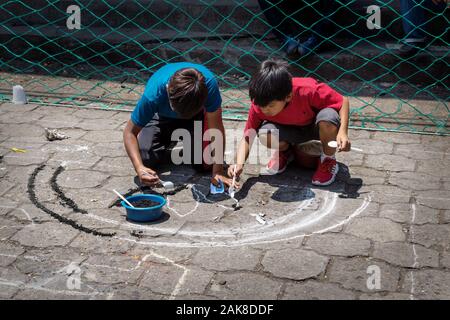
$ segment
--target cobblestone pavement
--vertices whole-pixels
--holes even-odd
[[[114,188],[123,193],[135,191],[134,172],[122,145],[122,130],[130,113],[30,105],[20,106],[3,103],[0,110],[0,298],[9,299],[49,298],[80,299],[386,299],[450,299],[450,146],[448,137],[351,130],[350,135],[353,145],[363,149],[363,153],[352,152],[338,155],[341,169],[336,183],[327,188],[316,188],[309,183],[313,172],[294,167],[275,177],[260,176],[258,164],[249,165],[243,178],[243,189],[236,194],[243,208],[235,212],[228,197],[214,198],[208,194],[208,176],[195,174],[189,167],[162,168],[163,178],[185,186],[169,196],[164,218],[155,224],[137,224],[126,221],[124,209],[113,205],[117,197],[110,191]],[[227,122],[228,160],[232,155],[232,140],[240,136],[243,122]],[[71,138],[50,142],[45,139],[44,128],[59,128]],[[262,224],[255,219],[262,213],[267,223]]]

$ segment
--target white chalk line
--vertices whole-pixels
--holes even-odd
[[[33,219],[32,219],[30,214],[24,209],[20,207],[9,206],[1,205],[0,204],[0,208],[13,209],[13,211],[16,210],[22,211],[25,215],[30,222],[31,220],[31,224],[33,227],[35,223],[34,223]]]
[[[58,270],[54,273],[58,274],[65,273],[68,267],[72,265],[77,265],[80,269],[84,266],[98,268],[109,269],[121,272],[132,272],[138,270],[147,259],[152,256],[167,262],[178,268],[182,269],[183,273],[178,280],[176,285],[168,299],[174,299],[179,293],[186,280],[187,275],[190,271],[190,269],[163,255],[151,251],[151,252],[138,261],[134,267],[130,268],[123,268],[105,265],[84,263],[75,263],[69,260],[54,259],[51,261],[58,262],[69,263],[68,265]],[[106,294],[106,299],[109,300],[113,298],[115,292],[110,292],[108,293],[96,291],[92,286],[86,285],[85,286],[90,288],[93,292],[84,292],[73,290],[57,290],[44,287],[46,285],[57,277],[56,275],[33,284],[27,283],[20,281],[11,281],[0,277],[0,285],[13,286],[22,289],[31,289],[48,292],[56,294],[63,294],[75,296],[91,296],[93,297],[99,295]],[[42,263],[42,258],[39,257],[26,255],[23,258],[37,262]],[[19,257],[19,255],[13,255],[0,253],[0,256],[15,258]]]
[[[296,239],[302,237],[308,236],[319,233],[324,233],[328,231],[336,228],[348,222],[354,218],[360,215],[367,207],[370,204],[371,200],[370,196],[364,199],[363,203],[346,219],[326,228],[309,233],[304,233],[289,237],[285,238],[276,239],[268,240],[262,240],[250,242],[246,241],[236,241],[231,243],[215,242],[212,241],[208,242],[194,243],[196,242],[187,243],[189,242],[162,242],[158,241],[152,242],[140,240],[125,238],[116,236],[117,239],[134,243],[144,245],[150,245],[166,247],[233,247],[245,245],[266,244],[274,243],[284,241],[288,241]],[[330,210],[328,207],[326,211]]]
[[[412,212],[412,222],[410,228],[412,246],[414,258],[414,262],[413,263],[412,268],[417,268],[418,266],[418,257],[414,241],[414,234],[413,227],[415,222],[416,214],[416,204],[412,202],[411,206]],[[415,289],[415,285],[414,272],[412,271],[410,272],[411,276],[411,286],[410,299],[414,301]]]
[[[255,238],[274,236],[279,236],[283,233],[285,229],[277,230],[262,236],[260,231],[274,226],[273,225],[260,227],[259,225],[250,227],[243,227],[234,229],[232,232],[224,230],[223,232],[217,231],[178,231],[180,235],[192,237],[199,237],[203,238],[208,237],[222,237],[235,238],[238,233],[240,232],[241,237],[245,236],[249,237],[253,236]],[[178,232],[174,229],[156,228],[158,227],[149,226],[135,225],[128,222],[125,223],[110,219],[104,218],[93,214],[89,214],[86,216],[100,221],[116,225],[125,227],[129,229],[137,229],[155,231],[160,231],[172,234]],[[330,207],[326,210],[316,211],[310,215],[315,215],[311,218],[307,217],[294,225],[287,228],[288,231],[303,228],[320,220],[331,212],[335,207],[337,198],[337,194],[333,193],[333,201]],[[298,216],[301,211],[308,206],[309,206],[313,199],[309,199],[300,203],[299,207],[287,216],[291,217]],[[196,190],[194,185],[193,189],[204,198],[207,202],[214,203],[206,198],[207,197],[198,190]],[[328,203],[328,191],[326,194],[324,207],[327,207]],[[233,210],[233,209],[219,204],[222,208]],[[286,217],[281,217],[278,219],[286,219]],[[257,230],[253,232],[255,228]]]

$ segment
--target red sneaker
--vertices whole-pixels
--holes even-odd
[[[291,149],[286,150],[288,151],[275,151],[272,157],[266,167],[266,174],[272,175],[279,174],[285,171],[287,167],[287,166],[294,158]]]
[[[325,186],[329,185],[334,182],[335,179],[339,169],[336,159],[327,157],[322,161],[324,162],[320,162],[318,167],[312,179],[312,184],[315,185],[321,186]]]

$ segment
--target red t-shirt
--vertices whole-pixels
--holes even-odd
[[[287,125],[305,126],[311,124],[320,110],[326,108],[332,108],[338,111],[342,108],[343,96],[324,83],[320,83],[316,80],[312,78],[292,78],[293,90],[293,96],[290,102],[281,112],[274,116],[267,116],[261,111],[259,107],[252,103],[248,116],[245,129],[246,134],[249,129],[253,129],[257,130],[264,120],[275,123]]]

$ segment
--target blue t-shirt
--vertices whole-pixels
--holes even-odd
[[[203,74],[208,92],[205,108],[206,112],[213,112],[220,108],[222,101],[217,81],[212,72],[202,65],[185,62],[167,64],[161,68],[152,75],[148,81],[143,94],[137,105],[131,115],[131,119],[134,124],[138,126],[143,127],[151,120],[156,113],[161,116],[171,118],[179,118],[178,114],[170,108],[166,85],[174,73],[180,69],[189,68],[194,68]]]

